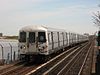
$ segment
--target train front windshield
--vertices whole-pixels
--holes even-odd
[[[27,40],[26,36],[27,38],[26,34],[27,36],[26,32],[20,32],[19,42],[24,42],[35,43],[35,41],[42,42],[46,42],[46,36],[45,32],[38,32],[38,40],[34,40],[36,39],[35,32],[29,32],[29,36]]]
[[[39,37],[38,42],[46,42],[46,37],[45,32],[38,32],[38,39]]]
[[[20,34],[19,42],[26,42],[26,32],[20,32],[20,33],[19,36]]]

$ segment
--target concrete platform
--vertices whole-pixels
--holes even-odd
[[[94,48],[93,59],[92,68],[91,75],[96,75],[96,60],[98,47],[96,46],[94,46]]]
[[[94,51],[95,53],[93,54],[95,54],[93,60],[92,73],[92,75],[100,75],[100,46],[96,47],[95,46]]]

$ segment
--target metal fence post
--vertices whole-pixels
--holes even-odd
[[[4,56],[3,47],[0,43],[0,45],[2,49],[2,64],[4,64]]]
[[[16,60],[20,60],[20,53],[19,55],[20,50],[18,48],[18,59]]]
[[[11,48],[11,63],[12,61],[12,46],[9,42],[9,44]]]
[[[9,64],[10,60],[9,57],[10,59],[10,53],[8,53],[7,56],[7,62],[5,63]]]
[[[16,54],[14,50],[13,59],[15,62],[15,58]]]

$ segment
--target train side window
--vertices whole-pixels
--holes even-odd
[[[51,36],[52,46],[52,50],[54,48],[54,44],[53,37],[53,32],[51,32]]]
[[[66,39],[68,39],[67,35],[67,31],[66,34]]]
[[[59,42],[59,32],[57,32],[58,40]]]
[[[48,42],[50,42],[50,33],[48,33]]]
[[[51,32],[51,39],[53,43],[53,32]]]

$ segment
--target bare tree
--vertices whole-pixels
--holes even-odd
[[[100,11],[97,11],[97,13],[93,13],[94,16],[92,16],[94,20],[94,24],[100,28]]]

